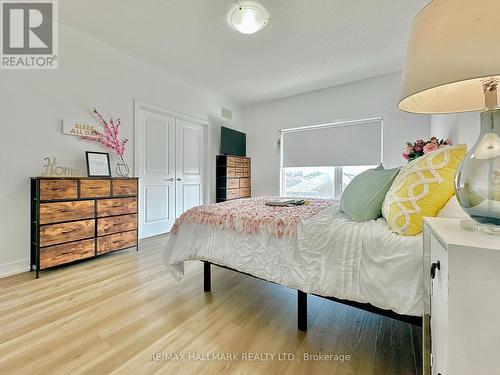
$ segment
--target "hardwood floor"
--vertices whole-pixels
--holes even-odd
[[[161,253],[166,240],[165,236],[141,241],[140,251],[129,250],[71,266],[43,272],[40,279],[35,280],[33,272],[0,279],[0,374],[7,374],[189,374],[324,374],[397,375],[421,373],[421,329],[316,297],[309,297],[309,330],[306,334],[296,330],[296,292],[279,286],[217,267],[212,267],[212,294],[203,293],[203,268],[200,261],[190,264],[182,281],[178,282],[167,274],[161,260]],[[350,360],[326,360],[304,361],[304,354],[350,355]],[[233,360],[209,361],[228,353],[234,356]],[[250,354],[261,354],[260,361],[251,360]]]

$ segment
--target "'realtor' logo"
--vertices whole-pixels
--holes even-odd
[[[57,3],[53,0],[42,0],[27,2],[23,2],[8,0],[1,0],[2,37],[1,60],[1,68],[8,69],[52,69],[57,68]]]

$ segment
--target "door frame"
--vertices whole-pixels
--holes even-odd
[[[139,167],[140,143],[136,141],[140,138],[139,130],[140,114],[140,110],[145,110],[150,112],[175,118],[203,126],[203,144],[204,148],[203,155],[204,159],[203,168],[203,202],[208,204],[210,196],[210,189],[209,184],[210,180],[209,176],[212,170],[211,168],[211,126],[209,121],[190,115],[165,108],[136,99],[134,99],[134,172],[134,176],[139,178],[139,182],[140,184]],[[139,228],[139,239],[143,239],[142,234]],[[139,211],[139,216],[143,214]]]

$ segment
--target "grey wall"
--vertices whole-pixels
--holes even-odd
[[[480,129],[480,114],[477,112],[472,112],[470,113],[453,114],[443,115],[433,115],[431,118],[431,134],[439,138],[449,138],[456,144],[465,143],[469,146],[469,150],[473,146],[479,137]]]
[[[401,154],[405,142],[430,136],[430,116],[403,113],[397,106],[399,95],[401,73],[391,74],[272,101],[248,106],[243,109],[243,124],[247,133],[248,153],[252,158],[252,195],[279,195],[279,176],[280,156],[276,145],[280,129],[329,123],[341,120],[351,120],[382,116],[384,120],[383,135],[383,162],[386,167],[398,166],[406,163]],[[352,152],[356,152],[356,144],[354,143]]]
[[[35,71],[0,71],[0,112],[2,116],[0,146],[0,158],[2,165],[0,172],[0,276],[24,270],[28,268],[29,240],[29,201],[28,178],[41,174],[44,156],[55,156],[60,165],[78,168],[85,172],[84,150],[104,150],[101,146],[83,141],[78,138],[62,134],[62,120],[95,121],[91,113],[92,106],[96,106],[107,116],[120,117],[123,122],[123,136],[129,139],[125,157],[133,172],[134,138],[134,98],[171,110],[187,114],[209,121],[212,126],[211,132],[212,156],[217,153],[221,105],[233,111],[233,121],[230,126],[241,128],[241,108],[230,101],[202,87],[138,61],[104,44],[61,24],[59,31],[60,40],[59,69],[52,71],[45,70]],[[215,177],[211,176],[211,185],[215,184]]]

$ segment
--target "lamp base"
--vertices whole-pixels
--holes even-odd
[[[500,226],[495,225],[491,224],[482,224],[473,220],[465,219],[460,221],[460,225],[461,229],[467,231],[477,233],[492,235],[496,235],[500,236]]]
[[[457,171],[455,182],[455,189],[457,198],[461,206],[464,210],[478,225],[495,226],[500,227],[500,109],[493,109],[481,113],[481,133],[478,141],[463,160]]]

